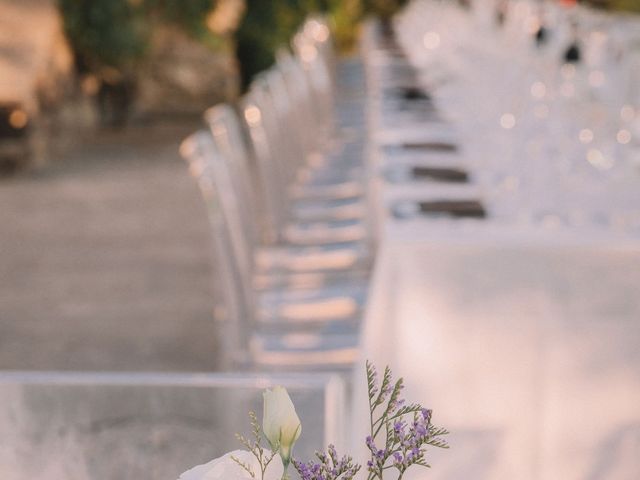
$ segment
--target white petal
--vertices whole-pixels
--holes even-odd
[[[236,463],[231,457],[234,457],[243,463],[249,466],[257,476],[260,474],[260,467],[256,458],[250,452],[243,450],[235,450],[224,455],[205,464],[197,466],[183,473],[178,480],[251,480],[250,474]],[[265,474],[265,480],[280,480],[283,473],[283,465],[278,455],[269,465]],[[265,455],[270,455],[269,451],[265,449]]]

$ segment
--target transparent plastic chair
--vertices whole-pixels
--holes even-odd
[[[349,182],[330,185],[322,185],[308,189],[302,195],[296,195],[296,188],[287,188],[287,181],[278,174],[287,167],[282,158],[282,149],[277,148],[285,142],[285,133],[278,125],[278,119],[272,114],[273,109],[264,84],[256,83],[246,96],[243,103],[243,109],[258,169],[262,177],[268,200],[267,206],[283,205],[282,209],[268,216],[276,220],[276,224],[272,226],[272,231],[280,241],[302,245],[325,244],[366,241],[367,237],[366,225],[362,220],[356,219],[319,222],[289,223],[286,205],[293,199],[310,196],[319,202],[323,200],[328,201],[330,206],[334,202],[361,195],[363,187]]]
[[[304,285],[290,287],[278,286],[256,290],[253,266],[253,250],[243,227],[227,164],[216,148],[209,132],[201,131],[184,140],[182,151],[199,183],[206,186],[207,202],[213,221],[211,225],[216,259],[225,263],[225,271],[231,270],[229,278],[221,279],[230,286],[224,290],[228,297],[225,303],[236,307],[234,312],[240,316],[230,320],[239,340],[245,342],[246,348],[237,349],[251,352],[249,360],[258,364],[264,349],[268,349],[281,361],[289,354],[302,358],[306,352],[311,355],[319,349],[328,356],[317,356],[317,360],[330,361],[330,352],[335,344],[340,351],[344,351],[346,340],[351,353],[355,353],[359,323],[366,295],[367,285],[363,278],[348,278],[321,285],[311,285],[303,278]],[[304,341],[294,340],[303,334]],[[295,360],[297,364],[302,365],[301,360]]]
[[[284,243],[275,244],[268,238],[261,237],[256,230],[261,223],[270,224],[271,237],[276,237],[272,217],[262,218],[258,215],[259,205],[259,195],[255,195],[254,181],[248,159],[249,155],[241,125],[237,114],[233,108],[227,105],[221,104],[208,110],[205,115],[217,147],[230,170],[230,182],[234,185],[238,207],[241,215],[237,217],[253,252],[253,263],[254,273],[259,276],[280,273],[293,273],[306,274],[307,278],[324,284],[328,282],[327,274],[351,275],[356,270],[366,269],[368,265],[368,251],[365,245],[351,244],[297,246]],[[297,207],[299,212],[306,207],[307,221],[318,219],[349,219],[349,204],[345,205],[337,203],[327,211],[322,209],[323,205],[311,204]],[[323,273],[324,279],[312,274]],[[314,207],[317,218],[312,217]]]

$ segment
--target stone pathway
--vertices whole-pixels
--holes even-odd
[[[172,125],[162,124],[132,127],[124,132],[103,132],[82,140],[60,160],[39,171],[0,179],[0,369],[129,370],[212,370],[216,364],[216,332],[212,317],[212,267],[209,254],[209,235],[204,206],[197,189],[177,151],[179,141],[198,124],[195,119]]]

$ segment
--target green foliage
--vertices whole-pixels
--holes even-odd
[[[589,4],[594,7],[599,8],[615,11],[628,12],[633,12],[640,13],[640,0],[585,0],[585,3]]]
[[[144,56],[148,49],[150,35],[155,23],[171,24],[178,27],[211,48],[220,46],[220,40],[207,27],[205,22],[207,15],[215,6],[215,0],[59,0],[66,30],[81,68],[94,71],[104,66],[114,67],[120,70],[129,69]],[[292,36],[308,15],[313,12],[326,13],[334,31],[337,47],[342,50],[349,49],[355,42],[359,22],[365,14],[370,14],[388,17],[397,11],[408,0],[246,0],[246,13],[237,33],[236,42],[243,83],[245,87],[254,75],[273,64],[276,50],[288,44]],[[614,0],[631,2],[639,0]]]
[[[363,8],[361,0],[329,0],[329,5],[328,10],[336,46],[341,51],[349,51],[355,46],[358,33],[358,25],[363,13]]]
[[[611,8],[615,10],[635,12],[640,14],[640,0],[611,0]]]
[[[134,62],[143,55],[146,47],[146,33],[141,10],[126,0],[110,0],[106,1],[84,0],[58,0],[63,16],[65,29],[73,48],[80,68],[88,70],[94,70],[102,66],[123,67]]]
[[[325,2],[321,0],[282,0],[276,1],[254,0],[246,0],[246,12],[237,33],[237,55],[240,63],[243,84],[245,88],[253,77],[273,64],[277,49],[288,44],[292,36],[310,12],[323,11],[326,7]]]
[[[146,54],[154,22],[174,25],[210,46],[216,45],[216,40],[205,24],[206,14],[213,9],[216,0],[59,0],[59,5],[63,16],[65,29],[77,59],[81,70],[94,71],[105,66],[113,67],[122,70],[130,69]]]
[[[202,40],[206,42],[212,34],[210,30],[206,27],[205,20],[207,14],[215,8],[215,0],[144,0],[143,7],[146,13],[151,15],[162,22],[175,25],[195,38]]]

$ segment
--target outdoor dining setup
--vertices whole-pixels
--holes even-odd
[[[306,458],[332,444],[364,465],[357,478],[378,478],[369,463],[374,416],[363,406],[372,402],[370,364],[404,378],[403,396],[433,410],[434,423],[446,427],[449,449],[428,448],[428,467],[405,473],[397,457],[395,479],[629,480],[640,477],[640,118],[640,19],[560,3],[523,0],[458,2],[413,0],[391,19],[368,18],[361,26],[355,53],[341,57],[325,16],[311,15],[276,56],[276,63],[255,77],[238,102],[202,106],[202,127],[183,140],[179,152],[203,199],[209,227],[216,291],[210,307],[221,334],[220,372],[184,374],[0,373],[0,396],[7,398],[0,411],[0,465],[15,468],[15,480],[27,478],[23,458],[43,450],[54,479],[169,478],[232,449],[233,433],[243,433],[246,411],[261,411],[260,390],[282,385],[290,392],[303,426],[292,457]],[[415,410],[415,429],[427,410]],[[17,438],[21,448],[2,447]]]
[[[630,338],[638,339],[638,306],[632,300],[640,278],[637,144],[625,141],[636,126],[629,111],[637,107],[637,91],[629,79],[637,74],[632,59],[611,69],[605,50],[607,20],[591,12],[567,13],[552,5],[545,16],[556,34],[543,51],[527,32],[528,25],[540,19],[538,6],[520,1],[502,31],[487,32],[487,18],[462,12],[457,6],[415,1],[391,23],[369,22],[362,31],[359,69],[335,62],[322,22],[310,20],[294,40],[294,56],[286,55],[251,86],[235,118],[223,126],[217,106],[206,114],[212,132],[201,133],[199,151],[184,152],[189,159],[210,164],[213,188],[220,195],[233,184],[233,176],[251,178],[242,162],[255,161],[257,188],[236,189],[236,204],[251,208],[250,190],[264,194],[260,221],[267,222],[267,245],[256,248],[246,263],[255,262],[265,251],[306,252],[308,261],[266,275],[253,282],[285,282],[272,323],[254,318],[248,349],[254,365],[283,367],[290,354],[296,367],[315,368],[356,365],[353,406],[364,400],[364,383],[357,383],[366,359],[391,366],[409,382],[414,398],[427,398],[452,431],[451,441],[466,459],[449,452],[438,453],[442,468],[428,475],[444,478],[546,478],[627,478],[639,468],[632,451],[637,449],[638,362]],[[571,22],[562,16],[576,15],[592,31],[586,36],[589,65],[562,64],[559,57]],[[366,436],[366,412],[353,407],[352,442]],[[246,217],[220,201],[218,214],[239,222]],[[242,225],[226,227],[230,249],[236,248]],[[276,192],[281,195],[279,214],[286,219],[274,228],[269,207],[278,203]],[[586,434],[579,425],[588,417],[603,420]],[[270,290],[254,284],[259,310]],[[303,94],[285,83],[296,68],[299,76],[293,83]],[[313,210],[316,219],[301,216],[302,204]],[[594,80],[598,72],[607,72],[609,85]],[[594,132],[598,143],[584,142],[585,131]],[[199,162],[196,170],[201,182],[208,168]],[[618,381],[603,372],[627,371]],[[614,127],[603,123],[604,112],[614,118]],[[357,208],[358,216],[336,213]],[[361,82],[360,90],[351,90],[355,77]],[[217,168],[226,163],[226,176]]]

